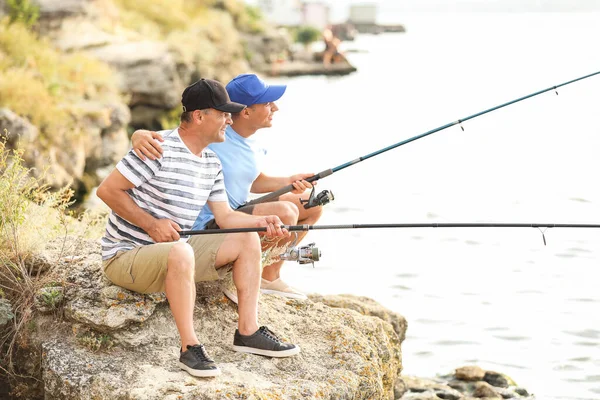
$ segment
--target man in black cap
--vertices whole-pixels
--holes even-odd
[[[269,85],[255,74],[240,74],[227,84],[226,89],[230,98],[239,103],[247,105],[245,109],[232,115],[233,124],[227,127],[225,134],[226,138],[225,142],[214,143],[208,146],[219,158],[223,167],[225,184],[231,208],[243,212],[254,215],[276,215],[287,225],[313,225],[320,219],[323,210],[321,206],[305,209],[299,199],[308,197],[306,190],[312,189],[312,184],[306,181],[314,173],[302,173],[289,176],[270,176],[260,171],[260,160],[265,151],[253,137],[261,129],[271,127],[274,115],[279,109],[276,103],[286,91],[287,85]],[[280,275],[284,260],[273,257],[270,265],[264,266],[261,282],[261,292],[301,300],[307,299],[306,295],[285,282]],[[159,142],[163,141],[162,135],[169,131],[153,132],[138,129],[132,136],[133,149],[143,160],[146,156],[152,159],[161,156],[162,150]],[[272,201],[254,205],[246,205],[251,193],[269,193],[290,184],[294,186],[294,190]],[[210,209],[204,206],[192,229],[214,229],[219,227]],[[226,296],[234,302],[238,302],[235,287],[232,283],[229,275],[225,275],[221,287]],[[282,249],[290,245],[294,238],[265,241],[263,249],[274,248]],[[296,244],[305,236],[306,232],[300,232],[297,236]]]
[[[108,279],[116,285],[141,293],[165,292],[181,338],[180,367],[196,377],[219,376],[220,371],[196,336],[193,321],[195,298],[195,282],[219,279],[217,269],[233,263],[233,278],[237,287],[239,322],[234,335],[234,350],[274,357],[286,357],[299,353],[299,347],[293,344],[282,342],[266,327],[259,327],[257,321],[257,308],[261,274],[261,250],[259,236],[255,233],[240,233],[225,235],[207,235],[180,238],[179,231],[190,229],[203,206],[208,204],[220,226],[227,228],[250,227],[267,227],[267,237],[284,237],[290,234],[281,228],[282,222],[277,216],[254,216],[231,210],[224,187],[221,163],[213,151],[207,148],[207,144],[224,141],[226,127],[232,123],[231,114],[243,110],[246,106],[231,101],[223,85],[213,80],[203,79],[186,88],[182,96],[183,111],[179,127],[164,135],[163,157],[157,160],[142,160],[131,150],[98,188],[97,194],[112,210],[102,242],[103,270]]]

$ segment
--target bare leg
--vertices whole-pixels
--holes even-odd
[[[294,194],[290,193],[282,195],[279,200],[286,201],[292,203],[298,207],[299,214],[297,224],[302,225],[304,224],[311,225],[315,224],[320,218],[323,212],[323,207],[321,206],[313,207],[306,210],[299,200],[301,198],[306,200],[309,196],[309,191],[302,194]],[[308,231],[302,231],[298,233],[298,243],[308,234]]]
[[[237,289],[239,322],[238,325],[239,332],[243,335],[248,335],[252,334],[258,330],[258,298],[260,285],[261,253],[259,236],[255,233],[236,233],[227,235],[217,252],[216,263],[217,268],[218,268],[233,262],[233,277],[234,283]]]
[[[196,289],[194,279],[194,265],[195,261],[192,247],[186,243],[177,243],[171,247],[167,261],[167,272],[165,280],[165,289],[170,308],[175,320],[181,339],[182,349],[185,350],[187,345],[195,345],[199,343],[193,324],[193,315],[196,293]]]
[[[329,67],[331,63],[332,55],[333,57],[333,52],[329,50],[326,50],[323,54],[323,63],[325,67]]]

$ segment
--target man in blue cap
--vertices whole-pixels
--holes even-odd
[[[286,177],[277,177],[269,176],[261,172],[258,163],[265,152],[252,137],[259,129],[271,127],[273,115],[278,109],[275,102],[281,98],[286,89],[286,85],[268,85],[255,74],[240,74],[227,84],[226,89],[232,101],[247,105],[245,109],[240,112],[232,114],[233,123],[227,127],[225,142],[210,144],[209,148],[216,153],[221,161],[227,194],[232,209],[255,215],[277,215],[285,225],[307,224],[311,225],[316,223],[322,214],[322,206],[304,209],[299,200],[305,191],[312,188],[312,184],[306,181],[314,173],[302,173]],[[283,281],[280,276],[283,260],[279,260],[263,269],[261,284],[261,292],[268,294],[273,294],[298,299],[306,299],[306,296]],[[160,156],[162,149],[156,140],[162,141],[161,132],[136,131],[132,138],[133,148],[140,157],[147,156],[152,159]],[[250,193],[268,193],[291,184],[296,188],[290,193],[284,194],[275,201],[248,206],[244,206]],[[213,215],[208,207],[204,207],[194,225],[193,229],[217,228]],[[287,246],[294,237],[265,244],[263,248]],[[227,297],[237,303],[237,297],[234,290],[225,286],[223,290]],[[305,236],[307,232],[300,232],[298,236],[298,242]]]

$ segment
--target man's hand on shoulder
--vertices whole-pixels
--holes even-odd
[[[303,173],[299,174],[293,175],[289,177],[290,182],[294,188],[291,192],[295,194],[302,194],[305,190],[310,189],[314,186],[316,186],[316,181],[312,183],[305,180],[315,175],[312,173]]]
[[[161,157],[163,150],[159,143],[164,141],[163,137],[157,132],[145,130],[136,130],[133,134],[131,140],[133,149],[140,159],[145,161],[147,156],[150,160],[155,160]]]
[[[181,231],[180,226],[176,223],[170,220],[166,219],[154,219],[154,220],[147,229],[146,231],[151,238],[157,243],[166,242],[171,242],[176,241],[180,239],[179,231]]]
[[[290,234],[287,229],[281,227],[283,224],[279,217],[275,215],[271,215],[269,216],[262,216],[258,217],[257,223],[257,227],[266,227],[267,229],[266,236],[270,238],[279,237],[288,237]]]

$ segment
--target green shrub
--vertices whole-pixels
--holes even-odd
[[[59,306],[63,299],[63,291],[55,287],[50,287],[46,286],[44,291],[41,292],[41,299],[43,303],[48,309],[53,310]]]
[[[0,348],[7,351],[0,353],[0,365],[6,366],[5,370],[12,374],[14,348],[16,341],[24,344],[32,323],[36,291],[45,286],[46,281],[57,282],[49,276],[40,276],[41,270],[31,263],[32,255],[42,250],[48,242],[68,233],[70,220],[64,212],[69,207],[72,192],[67,188],[52,193],[41,182],[44,177],[37,179],[31,176],[31,171],[23,165],[22,152],[15,150],[8,150],[4,141],[0,141],[0,288],[2,296],[11,303],[14,320],[0,335]],[[58,304],[59,296],[51,287],[47,301],[54,305]]]
[[[31,3],[30,0],[7,0],[8,12],[10,23],[20,22],[21,23],[28,27],[32,27],[37,21],[39,17],[39,7]]]
[[[92,351],[97,352],[103,350],[108,350],[114,346],[114,341],[111,335],[107,334],[98,333],[91,330],[87,330],[78,334],[77,339],[80,344],[85,347]]]
[[[317,28],[310,26],[303,26],[298,28],[295,32],[295,41],[301,43],[306,46],[320,39],[321,37],[321,32]]]

